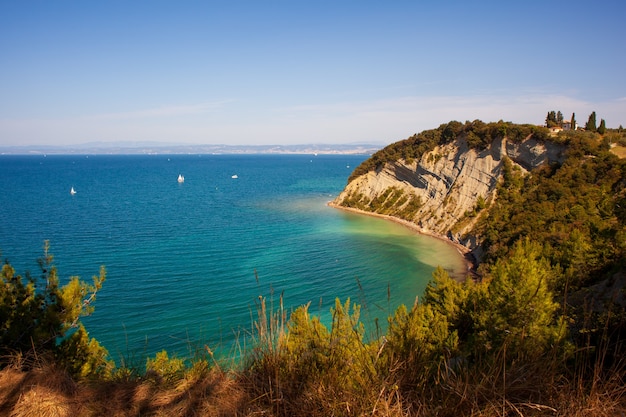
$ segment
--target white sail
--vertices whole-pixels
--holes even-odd
[[[70,193],[71,195],[75,195],[76,193],[75,189],[73,188],[75,187],[71,187]]]
[[[178,180],[178,183],[183,183],[184,181],[185,180],[183,175],[181,174],[179,174],[178,178],[177,182]]]

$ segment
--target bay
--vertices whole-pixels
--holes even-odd
[[[456,249],[440,240],[418,234],[394,222],[333,209],[326,205],[342,190],[350,173],[367,155],[121,155],[0,156],[0,251],[20,273],[38,273],[36,259],[42,255],[43,242],[48,239],[63,283],[73,274],[88,282],[104,264],[108,277],[97,297],[95,314],[83,320],[90,335],[98,339],[117,361],[147,356],[163,349],[184,356],[207,347],[226,356],[248,335],[260,295],[277,305],[282,293],[286,310],[311,302],[310,310],[328,323],[335,298],[349,298],[362,306],[361,316],[372,336],[376,321],[382,326],[400,303],[411,305],[422,292],[437,264],[455,273],[462,273],[466,265]],[[185,176],[184,184],[176,182],[179,173]]]

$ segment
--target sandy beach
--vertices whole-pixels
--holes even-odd
[[[466,261],[468,272],[475,272],[477,265],[474,257],[468,248],[458,243],[452,241],[444,236],[426,231],[414,223],[409,221],[392,216],[366,211],[359,209],[337,205],[332,201],[330,201],[326,204],[330,207],[341,210],[358,214],[381,218],[397,223],[419,234],[435,238],[453,246]]]

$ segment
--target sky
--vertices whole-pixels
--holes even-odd
[[[156,142],[167,144],[225,144],[230,145],[391,143],[456,119],[543,124],[549,110],[561,111],[568,120],[573,112],[583,125],[592,111],[611,128],[626,124],[626,2],[616,0],[574,1],[422,1],[260,0],[190,1],[0,0],[0,145],[73,145],[89,143]]]

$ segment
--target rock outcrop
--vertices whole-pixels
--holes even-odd
[[[496,190],[502,174],[503,157],[507,157],[523,171],[528,171],[543,164],[564,161],[563,146],[549,142],[540,142],[531,137],[518,143],[503,139],[496,139],[486,149],[479,151],[469,148],[463,137],[442,146],[438,146],[422,155],[421,159],[410,162],[403,160],[385,164],[378,171],[371,171],[351,181],[333,203],[339,206],[350,207],[392,216],[414,223],[424,232],[446,237],[472,250],[478,247],[477,237],[471,234],[478,212],[496,198]]]

